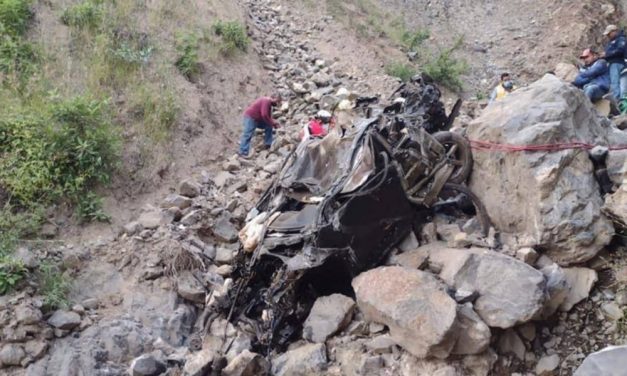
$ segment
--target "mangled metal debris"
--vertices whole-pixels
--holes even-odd
[[[449,118],[445,115],[438,88],[418,76],[394,92],[388,105],[378,106],[374,97],[357,100],[357,113],[362,117],[350,126],[337,126],[323,138],[306,138],[287,159],[272,185],[261,198],[240,235],[244,252],[233,275],[236,281],[227,298],[222,301],[222,310],[231,322],[237,322],[255,336],[255,350],[268,354],[273,348],[281,351],[297,336],[317,296],[339,293],[354,295],[349,282],[360,272],[381,264],[392,249],[413,229],[427,222],[433,207],[455,202],[461,192],[473,201],[483,230],[487,232],[487,218],[480,203],[462,184],[467,179],[472,167],[472,158],[469,145],[463,137],[447,131],[455,112]]]

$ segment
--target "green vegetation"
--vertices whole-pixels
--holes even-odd
[[[30,5],[31,1],[27,0],[0,0],[0,27],[2,28],[1,32],[15,37],[18,37],[24,34],[32,17],[32,13],[30,10]]]
[[[95,30],[100,26],[103,16],[103,10],[102,1],[96,0],[87,0],[80,3],[76,4],[66,9],[62,15],[61,20],[65,25],[81,29]]]
[[[401,49],[407,52],[416,53],[416,63],[392,62],[386,66],[386,73],[405,81],[415,74],[419,67],[437,82],[454,90],[462,90],[461,76],[468,70],[467,62],[454,57],[454,52],[461,47],[463,41],[460,37],[452,47],[433,53],[431,48],[423,45],[430,37],[430,32],[425,29],[410,29],[401,18],[381,10],[373,0],[326,0],[327,12],[354,31],[357,36],[363,38],[371,38],[386,37],[398,44]]]
[[[68,296],[71,286],[70,282],[67,276],[62,273],[61,268],[57,265],[49,263],[43,263],[39,268],[38,273],[39,291],[44,297],[44,310],[49,311],[61,308],[68,308],[70,304],[69,303]]]
[[[219,49],[222,54],[226,56],[233,55],[237,50],[246,51],[250,42],[246,32],[245,27],[236,21],[223,21],[219,20],[212,25],[212,29],[217,36],[221,37],[221,41],[219,45]]]
[[[0,160],[0,183],[20,205],[27,207],[35,203],[45,204],[64,198],[68,198],[75,203],[98,183],[107,183],[116,164],[118,140],[115,129],[110,123],[107,115],[108,105],[105,101],[92,100],[85,97],[76,97],[68,100],[53,101],[47,106],[43,108],[32,105],[4,108],[0,114],[0,153],[4,156]]]
[[[407,64],[398,62],[394,62],[386,66],[386,73],[391,76],[396,77],[400,79],[404,82],[408,81],[416,74],[416,70],[411,64]]]
[[[8,256],[2,256],[0,259],[0,295],[3,295],[15,288],[18,283],[23,279],[26,274],[26,269],[22,263]]]
[[[0,79],[1,83],[7,84],[11,83],[20,91],[24,89],[24,81],[34,72],[37,59],[37,53],[35,47],[21,38],[26,31],[32,16],[30,9],[30,1],[24,0],[0,0]]]
[[[453,52],[461,46],[463,42],[463,38],[459,38],[453,46],[440,52],[425,65],[424,70],[425,73],[438,82],[454,90],[461,90],[463,86],[460,76],[466,72],[469,67],[465,61],[452,57]]]
[[[137,86],[131,96],[132,100],[130,104],[131,111],[136,121],[142,124],[142,129],[146,130],[149,137],[155,141],[160,142],[165,141],[176,123],[180,109],[175,92],[171,88],[165,79],[161,81],[166,83],[162,88],[148,83]]]
[[[198,74],[199,72],[199,58],[198,54],[199,48],[199,39],[197,35],[193,33],[185,33],[178,36],[176,46],[179,57],[175,63],[180,73],[189,79]]]
[[[423,43],[425,41],[431,36],[428,30],[424,30],[410,31],[405,30],[402,34],[401,39],[403,45],[408,51],[419,52],[418,49]]]

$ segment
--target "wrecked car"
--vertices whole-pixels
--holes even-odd
[[[488,225],[483,207],[462,183],[468,178],[472,165],[470,145],[462,136],[446,131],[456,113],[445,116],[438,88],[419,76],[395,90],[387,106],[378,105],[375,98],[357,99],[355,112],[362,117],[350,126],[336,127],[323,138],[305,138],[285,161],[275,180],[256,205],[240,234],[243,251],[233,276],[235,282],[223,305],[223,312],[228,319],[254,335],[256,351],[267,354],[273,350],[281,351],[298,336],[311,307],[317,297],[337,292],[354,296],[349,283],[358,273],[383,263],[392,249],[414,229],[418,230],[431,216],[433,208],[456,200],[460,193],[471,199],[474,210],[485,232]]]

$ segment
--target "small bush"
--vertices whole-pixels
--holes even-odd
[[[420,30],[416,31],[404,31],[401,37],[402,45],[409,51],[417,51],[417,48],[421,46],[424,41],[428,39],[430,35],[428,30]]]
[[[198,54],[199,46],[199,39],[197,35],[193,33],[186,33],[178,36],[176,48],[179,54],[179,56],[175,64],[177,68],[183,75],[189,79],[198,74],[199,72],[199,58]]]
[[[86,193],[79,195],[77,199],[76,212],[81,222],[92,222],[96,221],[103,222],[110,222],[111,217],[103,211],[102,204],[102,198],[92,192],[86,192]]]
[[[394,62],[386,66],[386,73],[391,76],[396,77],[400,79],[405,82],[410,80],[417,72],[411,64],[406,64],[398,62]]]
[[[238,50],[246,51],[250,42],[246,32],[245,27],[236,21],[223,21],[219,20],[212,25],[212,29],[216,35],[221,37],[220,51],[225,55],[231,55]]]
[[[24,34],[33,15],[30,9],[31,0],[0,0],[0,34],[8,34],[12,36],[20,36]]]
[[[4,295],[10,291],[23,279],[26,274],[27,270],[21,262],[12,258],[9,256],[2,256],[0,259],[0,295]]]
[[[38,274],[39,288],[39,293],[44,296],[44,310],[49,311],[61,308],[68,308],[69,304],[68,295],[70,291],[71,285],[67,277],[62,273],[61,268],[57,265],[49,263],[42,263],[39,268]]]
[[[461,90],[463,86],[460,76],[466,72],[468,68],[467,63],[463,60],[457,59],[452,56],[452,53],[461,46],[463,39],[459,38],[455,44],[450,48],[440,52],[437,56],[427,63],[424,68],[424,72],[436,81],[454,90]]]
[[[148,63],[155,47],[148,45],[142,47],[140,46],[134,46],[127,42],[122,42],[115,48],[111,49],[111,53],[114,60],[117,60],[123,63],[134,65],[142,65]]]
[[[87,0],[66,9],[61,17],[61,21],[66,25],[80,29],[95,30],[100,26],[103,16],[103,11],[101,1],[93,0]]]

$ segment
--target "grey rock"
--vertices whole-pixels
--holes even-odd
[[[192,198],[199,196],[201,191],[201,186],[195,181],[191,179],[185,179],[180,183],[179,188],[179,193],[183,196],[189,197]]]
[[[358,307],[367,320],[385,324],[390,330],[391,337],[401,346],[415,356],[423,358],[429,356],[445,358],[449,355],[456,341],[455,327],[457,315],[457,303],[445,292],[445,286],[429,273],[395,266],[390,267],[381,267],[364,272],[351,281],[356,294]]]
[[[155,211],[150,211],[142,213],[138,219],[138,221],[142,228],[149,229],[153,229],[157,228],[161,224],[162,216],[160,211],[154,210]]]
[[[355,303],[352,299],[340,294],[333,294],[333,295],[321,297],[316,300],[303,326],[303,338],[313,342],[323,342],[336,333],[344,328],[350,322]]]
[[[230,222],[229,216],[223,215],[217,219],[215,223],[212,228],[213,235],[221,241],[229,243],[235,242],[238,238],[238,231],[234,224]]]
[[[24,247],[18,247],[12,255],[15,260],[19,261],[26,267],[30,269],[36,268],[40,264],[37,258],[28,248]]]
[[[230,264],[233,260],[235,256],[235,250],[225,247],[217,247],[216,250],[216,254],[214,260],[216,263],[220,265],[225,264]]]
[[[467,303],[458,306],[458,329],[459,336],[451,354],[465,355],[481,353],[486,350],[490,343],[491,333],[489,328],[481,319],[474,310],[471,303]]]
[[[428,243],[432,243],[437,241],[437,234],[436,227],[435,223],[431,222],[425,224],[421,230],[420,237],[422,241]]]
[[[167,209],[172,207],[176,207],[182,210],[187,208],[191,206],[193,202],[191,198],[176,194],[170,194],[161,202],[161,208]]]
[[[394,350],[391,349],[396,345],[396,343],[389,334],[383,334],[385,335],[380,335],[373,338],[365,343],[365,347],[369,350],[376,354],[390,353]]]
[[[322,344],[308,344],[286,352],[273,359],[271,369],[274,376],[304,376],[321,373],[327,365],[326,345]]]
[[[192,354],[187,358],[183,371],[185,376],[205,376],[210,369],[214,358],[214,352],[210,349],[204,349],[200,351]]]
[[[456,236],[462,232],[458,224],[436,224],[436,231],[439,237],[444,241],[448,242],[452,242]]]
[[[540,246],[546,250],[546,254],[561,265],[584,262],[595,256],[611,239],[614,233],[612,223],[600,212],[603,203],[588,154],[577,150],[565,150],[557,152],[511,153],[476,153],[469,187],[483,202],[494,226],[501,232],[516,235],[508,238],[526,246]],[[600,121],[587,98],[575,87],[549,74],[501,101],[490,105],[467,127],[468,137],[472,139],[504,144],[525,145],[550,144],[575,140],[593,144],[609,144],[614,135],[611,129]]]
[[[21,365],[22,360],[27,356],[24,350],[21,345],[15,344],[5,344],[0,351],[0,366],[17,366]]]
[[[537,376],[551,376],[556,375],[559,367],[560,359],[557,354],[552,354],[554,355],[545,356],[540,359],[535,367],[535,371]]]
[[[161,336],[165,340],[172,346],[182,346],[192,331],[193,326],[196,320],[196,316],[194,308],[185,304],[180,304],[168,318],[163,332]]]
[[[499,339],[498,344],[499,353],[504,354],[512,354],[516,356],[520,360],[524,361],[526,348],[523,342],[513,329],[509,329],[502,333]]]
[[[80,325],[81,321],[80,315],[75,312],[61,310],[57,310],[48,320],[49,324],[58,329],[65,330],[70,330]]]
[[[123,229],[124,233],[130,236],[134,235],[142,230],[143,228],[142,224],[137,221],[133,221],[129,223],[125,225],[124,225]]]
[[[601,308],[604,316],[612,320],[616,321],[622,318],[623,318],[624,314],[623,310],[615,303],[613,302],[602,303]]]
[[[18,323],[26,325],[39,323],[42,318],[42,314],[40,310],[36,308],[24,304],[15,308],[15,317]]]
[[[627,368],[627,346],[610,346],[587,356],[579,368],[575,371],[574,376],[617,376],[624,375]]]
[[[180,223],[186,226],[192,226],[201,221],[203,217],[204,210],[200,209],[196,210],[193,210],[188,213],[181,218]]]
[[[107,369],[110,374],[121,375],[127,373],[127,366],[133,358],[151,350],[151,345],[155,339],[151,335],[149,330],[137,322],[124,319],[115,320],[105,319],[87,328],[77,336],[69,336],[55,341],[53,346],[49,349],[48,354],[32,365],[33,371],[32,376],[43,375],[99,375],[103,369]],[[166,307],[160,307],[161,312]]]
[[[563,268],[559,267],[556,263],[550,263],[539,270],[544,274],[546,282],[546,288],[545,293],[546,297],[543,310],[535,317],[539,319],[546,319],[553,315],[564,302],[568,296],[569,288],[568,282]]]
[[[28,356],[35,360],[40,358],[45,355],[45,354],[48,349],[48,343],[43,340],[32,340],[27,342],[24,346],[24,348]]]
[[[526,264],[533,265],[536,261],[538,257],[538,253],[532,248],[528,247],[524,247],[519,249],[516,251],[516,258],[526,263]]]
[[[93,310],[98,308],[99,304],[99,303],[98,299],[93,298],[89,298],[82,301],[82,303],[83,307],[89,310]]]
[[[592,288],[598,279],[596,271],[592,269],[576,267],[574,268],[564,268],[564,272],[568,287],[568,292],[564,301],[559,308],[562,311],[567,312],[571,310],[574,305],[588,297]]]
[[[190,301],[198,303],[204,303],[206,295],[206,290],[200,281],[198,281],[190,271],[184,271],[177,277],[177,291],[180,296]]]
[[[621,184],[619,188],[613,193],[606,196],[605,201],[603,207],[603,212],[611,218],[615,222],[620,226],[623,227],[627,225],[627,184]]]
[[[157,376],[162,374],[166,370],[166,366],[161,360],[157,359],[154,355],[150,354],[144,354],[132,360],[130,367],[130,372],[132,376]]]
[[[420,244],[419,243],[413,231],[411,231],[405,238],[398,246],[398,247],[402,252],[406,252],[414,250],[418,248]]]
[[[323,87],[328,85],[331,79],[331,77],[325,73],[319,72],[315,74],[314,74],[311,79],[318,87]]]
[[[534,340],[536,336],[536,328],[534,324],[530,322],[522,325],[517,328],[518,331],[521,336],[526,340],[530,342]]]
[[[270,370],[270,365],[266,359],[260,355],[246,350],[237,355],[222,371],[222,376],[263,376],[268,374]]]
[[[218,188],[223,188],[235,181],[235,175],[225,171],[223,171],[219,173],[213,178],[213,181]]]
[[[458,290],[478,291],[479,296],[474,303],[474,309],[488,326],[493,327],[508,328],[528,321],[541,312],[543,308],[545,297],[544,292],[546,285],[544,275],[539,271],[520,261],[493,251],[475,248],[461,250],[452,248],[439,247],[432,247],[429,252],[430,268],[434,265],[439,271],[440,277],[450,286]]]

